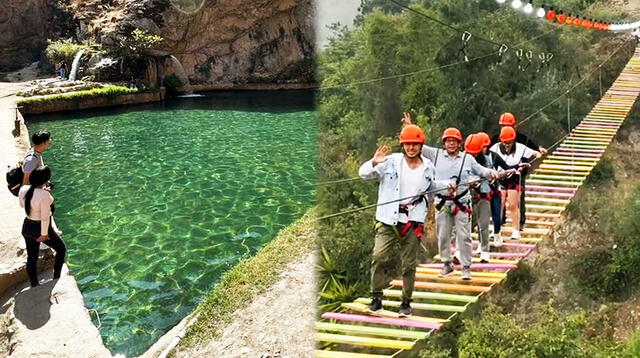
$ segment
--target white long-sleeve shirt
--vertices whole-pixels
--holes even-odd
[[[40,188],[36,188],[30,203],[30,213],[26,216],[31,220],[41,222],[41,235],[47,235],[51,217],[51,205],[54,200],[49,191]],[[27,192],[31,186],[29,185],[23,185],[19,192],[19,198],[20,206],[24,208],[25,206],[25,197]]]
[[[396,225],[402,219],[424,223],[427,211],[427,205],[426,200],[419,201],[417,204],[409,209],[408,217],[401,217],[399,210],[400,199],[402,199],[400,192],[415,194],[423,193],[429,190],[436,190],[445,189],[449,186],[449,181],[438,181],[434,180],[434,169],[430,160],[426,158],[422,157],[422,162],[421,171],[417,177],[417,183],[414,183],[415,187],[401,190],[400,186],[402,181],[402,161],[404,161],[404,155],[400,153],[395,153],[388,155],[386,161],[373,166],[372,159],[364,163],[359,170],[359,176],[364,180],[375,179],[379,180],[378,201],[378,205],[376,209],[376,220],[389,225]]]

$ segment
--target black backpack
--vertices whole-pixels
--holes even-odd
[[[24,174],[21,165],[13,167],[8,167],[6,174],[6,179],[8,186],[9,191],[15,196],[17,197],[20,189],[22,185],[23,181]]]

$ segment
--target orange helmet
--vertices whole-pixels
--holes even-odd
[[[473,155],[479,154],[482,150],[483,149],[484,139],[480,136],[477,134],[474,134],[470,135],[466,138],[464,147],[466,152]]]
[[[506,126],[515,126],[516,124],[516,120],[515,116],[512,113],[506,112],[500,116],[499,121],[499,125]]]
[[[483,143],[482,144],[483,148],[491,145],[491,140],[488,134],[484,132],[480,132],[476,135],[481,138],[482,138]]]
[[[516,132],[514,128],[512,127],[506,126],[501,129],[500,136],[501,143],[502,142],[507,142],[514,141],[516,138]]]
[[[461,142],[462,142],[463,138],[461,132],[456,128],[451,127],[453,128],[448,128],[445,130],[441,139],[444,140],[448,138],[454,138]]]
[[[400,135],[400,143],[417,143],[424,144],[426,139],[425,133],[420,127],[416,125],[411,124],[406,126],[402,129]]]

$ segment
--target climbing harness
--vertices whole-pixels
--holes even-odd
[[[436,195],[440,200],[435,207],[438,211],[448,212],[454,216],[461,211],[471,215],[471,207],[467,205],[462,204],[459,200],[465,196],[469,192],[468,188],[459,194],[454,196],[449,194],[448,196],[439,194]],[[456,189],[460,183],[463,170],[467,154],[463,152],[463,159],[457,176],[451,177],[451,179],[455,179]],[[455,205],[452,211],[449,206],[445,206],[446,201],[452,201]],[[434,167],[436,166],[439,155],[439,147],[436,152],[436,156],[435,160]],[[445,209],[443,211],[443,206]]]

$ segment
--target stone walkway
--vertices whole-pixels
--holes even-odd
[[[23,239],[20,233],[24,212],[19,206],[17,200],[6,188],[5,170],[0,180],[0,216],[1,220],[0,233],[0,356],[8,351],[8,357],[112,357],[104,346],[98,330],[92,323],[75,280],[64,266],[64,273],[60,280],[54,281],[32,289],[24,282],[26,275],[24,268],[26,258]],[[28,147],[28,138],[23,124],[21,138],[14,138],[12,134],[14,123],[16,98],[13,94],[25,87],[26,83],[4,83],[0,84],[0,166],[4,169],[16,165]],[[52,278],[52,271],[40,275],[45,278]]]

